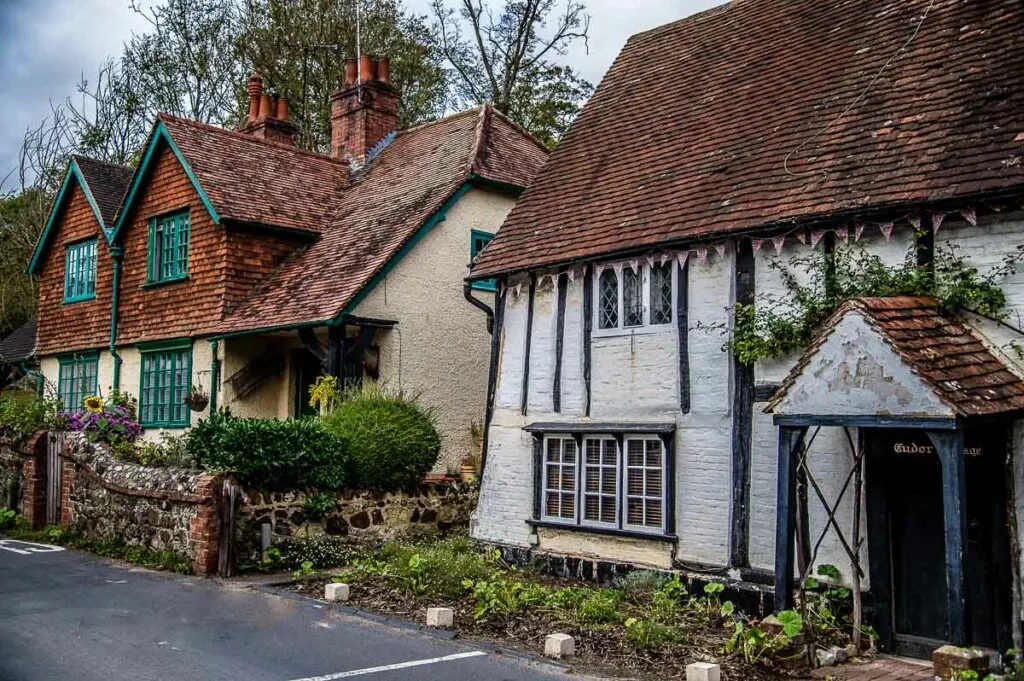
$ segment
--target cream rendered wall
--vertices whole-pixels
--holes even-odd
[[[354,310],[356,316],[397,321],[395,329],[376,335],[380,350],[380,379],[382,383],[417,395],[435,415],[443,447],[436,471],[459,464],[475,447],[471,433],[472,424],[482,424],[485,410],[491,337],[487,332],[485,314],[463,298],[463,281],[468,272],[470,253],[470,235],[472,228],[495,234],[514,203],[513,198],[500,193],[473,188],[460,198],[441,221],[403,258]],[[493,293],[474,290],[475,297],[493,306]]]
[[[40,359],[40,371],[44,378],[44,395],[57,397],[59,380],[59,356],[48,356]],[[99,354],[97,372],[97,388],[101,395],[107,395],[111,390],[113,375],[113,364],[110,353],[102,350]],[[76,405],[78,409],[82,405]],[[70,408],[71,405],[64,405]]]
[[[235,416],[244,417],[287,418],[292,415],[295,392],[295,384],[292,363],[291,350],[300,346],[296,333],[285,337],[247,336],[226,339],[220,342],[221,368],[221,391],[217,406],[229,408]],[[284,358],[281,371],[266,380],[255,390],[244,397],[237,396],[227,379],[266,352],[278,354]]]

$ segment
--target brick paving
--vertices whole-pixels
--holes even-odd
[[[812,677],[816,679],[833,679],[837,681],[901,681],[933,679],[932,666],[930,662],[882,656],[866,662],[845,664],[833,667],[824,667],[816,669],[812,672]]]

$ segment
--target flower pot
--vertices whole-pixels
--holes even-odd
[[[471,464],[463,463],[460,468],[460,477],[463,482],[468,482],[477,476],[476,468]]]
[[[184,402],[189,406],[191,410],[198,412],[204,410],[209,403],[209,397],[204,395],[192,396],[185,398]]]

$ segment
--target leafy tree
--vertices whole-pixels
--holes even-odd
[[[453,94],[456,101],[480,104],[487,102],[547,144],[553,145],[563,133],[594,87],[568,67],[552,62],[554,55],[564,55],[568,47],[578,40],[587,41],[590,20],[584,4],[575,0],[568,0],[560,13],[556,13],[555,0],[506,0],[497,15],[483,0],[458,0],[457,11],[446,6],[445,0],[432,0],[432,6],[440,47],[454,74]]]
[[[299,143],[305,147],[326,152],[330,142],[330,94],[344,82],[344,60],[357,52],[356,3],[333,0],[245,0],[240,16],[236,47],[243,60],[264,76],[268,85],[291,100],[294,120],[301,125]],[[446,101],[446,75],[441,56],[426,18],[407,12],[399,0],[374,0],[362,3],[361,51],[365,54],[386,55],[390,58],[392,82],[402,94],[401,123],[403,127],[435,118],[444,112]]]
[[[30,318],[35,308],[36,289],[33,281],[25,271],[38,234],[39,215],[45,215],[52,195],[40,187],[31,187],[26,191],[0,199],[0,243],[5,244],[0,250],[0,338],[4,337]]]

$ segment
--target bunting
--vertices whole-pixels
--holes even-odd
[[[835,235],[839,238],[846,242],[848,239],[848,227],[844,226],[834,230]]]
[[[865,228],[865,223],[858,221],[855,224],[855,229],[854,242],[858,242]]]
[[[685,267],[689,254],[689,250],[685,251],[681,251],[676,254],[676,257],[678,261],[680,268]]]
[[[708,252],[706,247],[701,247],[696,250],[698,264],[704,265],[707,260]]]
[[[753,253],[758,253],[763,243],[763,239],[759,238],[751,238],[751,244]]]
[[[638,259],[631,259],[629,262],[630,267],[634,274],[638,274],[640,270],[639,271],[640,264]]]
[[[977,218],[976,211],[974,207],[967,207],[960,211],[961,216],[972,226],[977,226]]]
[[[810,244],[813,249],[817,244],[825,235],[825,230],[816,230],[811,232],[810,240]]]
[[[922,222],[920,214],[916,212],[907,215],[906,218],[913,226],[916,230],[920,230]]]
[[[781,255],[786,238],[786,235],[779,235],[781,236],[773,237],[772,239],[777,255]]]
[[[894,225],[892,222],[888,222],[879,224],[879,228],[881,232],[884,236],[887,242],[890,240]]]
[[[725,254],[726,246],[726,242],[720,242],[713,245],[717,253],[719,258],[724,258]]]
[[[807,236],[805,230],[801,229],[796,231],[796,236],[798,240],[799,240],[801,244],[806,245],[807,243]]]
[[[932,212],[931,215],[933,233],[937,233],[940,228],[943,221],[947,214],[943,212]]]
[[[653,269],[654,265],[654,257],[651,253],[646,256],[646,260],[649,267]]]

